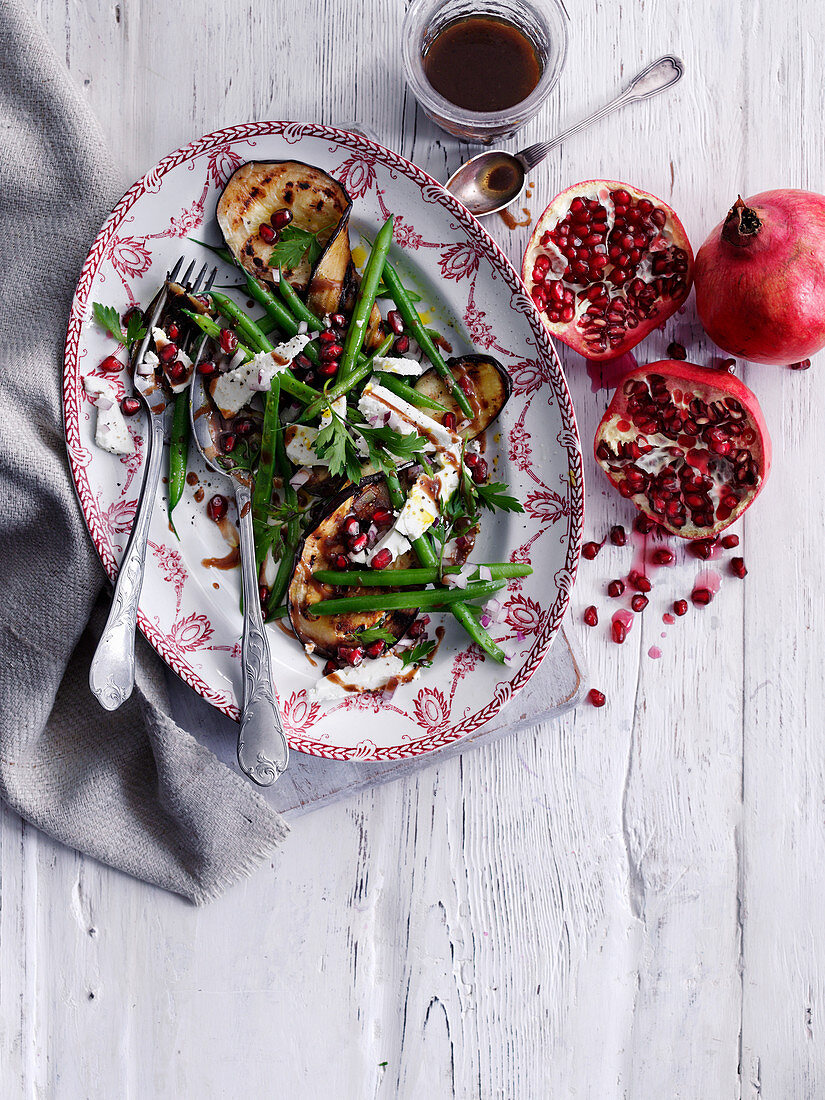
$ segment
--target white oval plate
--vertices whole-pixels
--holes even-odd
[[[84,264],[71,311],[65,355],[64,416],[70,466],[90,534],[110,577],[114,579],[133,519],[141,476],[143,416],[129,422],[137,452],[128,458],[114,457],[93,445],[95,419],[81,382],[113,349],[113,341],[92,322],[92,302],[116,306],[121,314],[132,304],[147,305],[171,264],[182,253],[201,262],[213,257],[189,237],[219,243],[214,208],[228,176],[244,161],[296,159],[320,166],[343,183],[354,201],[350,232],[355,246],[360,232],[371,237],[390,212],[396,216],[393,257],[407,283],[417,285],[455,352],[490,351],[511,371],[514,394],[487,441],[494,472],[526,506],[524,515],[486,514],[474,559],[532,562],[534,575],[508,583],[490,630],[510,658],[503,667],[485,658],[450,617],[444,616],[446,633],[432,667],[389,699],[364,693],[321,705],[306,694],[322,672],[276,624],[269,628],[275,679],[286,732],[293,749],[326,757],[392,759],[433,751],[487,722],[529,679],[549,649],[567,606],[577,564],[583,516],[582,462],[573,409],[558,358],[516,271],[476,220],[434,180],[404,158],[356,134],[314,124],[265,122],[241,125],[212,133],[167,156],[128,191],[102,228]],[[169,666],[208,701],[236,720],[241,689],[239,575],[202,565],[204,559],[224,556],[228,548],[189,485],[174,515],[180,542],[169,529],[163,493],[156,501],[139,614],[139,628]],[[190,465],[208,496],[227,487],[192,456]],[[130,391],[125,370],[118,382]]]

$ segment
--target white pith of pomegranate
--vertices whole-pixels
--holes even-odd
[[[770,468],[771,444],[764,417],[753,393],[734,375],[675,360],[663,360],[632,372],[620,384],[597,430],[594,443],[596,459],[619,492],[664,529],[685,539],[711,538],[741,516],[761,490]]]
[[[651,194],[616,181],[592,180],[572,186],[553,199],[540,217],[525,253],[521,276],[548,330],[589,359],[615,358],[631,348],[679,307],[689,294],[692,278],[693,254],[683,226],[669,206]]]

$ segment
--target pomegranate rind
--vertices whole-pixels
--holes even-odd
[[[801,190],[786,189],[763,192],[745,200],[745,207],[755,213],[763,225],[742,247],[727,241],[722,236],[726,218],[713,229],[697,254],[694,271],[697,313],[709,337],[724,351],[752,362],[786,366],[809,358],[825,346],[825,196]]]
[[[662,360],[630,372],[616,391],[597,429],[594,440],[594,456],[615,489],[627,488],[627,479],[621,469],[611,468],[620,465],[616,459],[606,459],[600,453],[600,445],[605,444],[615,453],[618,445],[643,438],[649,442],[658,433],[641,431],[632,421],[632,413],[628,410],[629,389],[636,380],[648,385],[651,377],[662,376],[672,394],[681,394],[680,401],[695,397],[708,404],[732,399],[745,413],[740,423],[746,425],[753,437],[741,446],[749,452],[755,466],[756,479],[754,484],[735,488],[743,493],[734,508],[713,507],[713,523],[700,526],[688,519],[681,527],[665,513],[652,509],[646,490],[634,493],[621,492],[643,513],[673,535],[688,539],[696,539],[713,537],[739,519],[760,493],[768,476],[772,458],[772,446],[766,421],[755,395],[742,381],[726,371],[715,370],[676,360]],[[715,470],[724,475],[731,461],[714,455],[706,448],[691,446],[693,468],[708,474],[710,462]],[[656,451],[666,445],[685,451],[687,438],[681,435],[677,441],[670,440],[654,443]]]
[[[661,231],[669,249],[677,248],[686,254],[686,271],[678,277],[685,284],[676,295],[666,297],[658,294],[649,316],[639,318],[635,328],[625,327],[621,341],[600,349],[586,336],[578,322],[590,303],[579,298],[582,292],[595,285],[593,281],[585,283],[564,283],[576,296],[576,314],[571,321],[553,321],[537,303],[537,309],[547,330],[588,359],[601,361],[616,358],[637,345],[646,335],[674,313],[689,295],[693,278],[693,252],[681,221],[668,205],[653,194],[628,184],[611,180],[587,180],[569,187],[557,195],[541,214],[525,251],[522,267],[522,279],[531,298],[536,285],[533,274],[537,258],[549,252],[541,243],[542,237],[568,215],[572,201],[577,197],[597,198],[611,208],[610,192],[627,191],[633,201],[647,200],[666,213],[666,224]],[[625,297],[626,288],[610,286],[611,302]],[[641,260],[637,274],[647,283],[649,274]],[[603,273],[604,280],[608,278],[614,267],[609,262]],[[568,262],[559,253],[554,261],[558,267]]]

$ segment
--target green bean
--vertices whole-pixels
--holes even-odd
[[[446,407],[427,395],[419,392],[396,375],[382,372],[377,372],[376,381],[396,395],[413,405],[445,413],[449,411]]]
[[[466,396],[454,378],[447,365],[421,321],[396,272],[388,261],[384,266],[384,279],[403,321],[414,337],[447,386],[453,398],[467,417],[473,419],[475,414]]]
[[[379,299],[391,298],[392,296],[383,279],[376,291],[376,298]],[[408,298],[413,302],[420,302],[423,300],[422,295],[405,288]]]
[[[340,379],[326,390],[321,400],[308,406],[300,418],[300,422],[310,422],[318,416],[320,412],[338,398],[351,390],[372,372],[375,359],[385,354],[394,340],[393,336],[388,335],[369,359],[364,359],[346,379]]]
[[[266,397],[258,466],[254,479],[252,498],[252,509],[253,527],[256,532],[256,555],[259,570],[264,556],[258,549],[260,530],[266,526],[267,512],[271,501],[275,459],[276,436],[280,431],[279,409],[280,391],[280,379],[276,374]]]
[[[342,380],[346,379],[354,369],[358,354],[362,347],[385,262],[392,241],[393,229],[393,218],[391,214],[378,233],[365,266],[358,297],[348,328],[340,361],[339,376]]]
[[[246,288],[252,298],[259,303],[280,330],[290,337],[297,335],[299,330],[299,323],[269,289],[263,286],[250,274],[246,273]]]
[[[301,529],[300,519],[296,515],[286,522],[286,535],[277,573],[267,601],[267,614],[271,615],[282,602],[288,587],[294,564],[294,556],[300,539]],[[283,433],[279,431],[275,438],[275,452],[278,469],[283,481],[284,502],[291,508],[297,508],[298,502],[297,492],[290,483],[291,473],[291,465],[286,454]]]
[[[474,616],[470,608],[464,603],[451,604],[450,610],[456,620],[460,623],[471,638],[475,642],[490,656],[499,663],[504,664],[504,653]],[[422,566],[434,569],[439,569],[439,559],[428,536],[424,535],[412,541],[412,546]],[[393,509],[400,511],[405,499],[396,473],[391,472],[384,475]]]
[[[315,314],[309,308],[300,298],[287,279],[279,271],[280,277],[277,288],[290,314],[298,320],[304,322],[315,329],[321,330],[325,327],[323,321]]]
[[[221,327],[214,319],[182,308],[181,312],[188,317],[209,337],[216,341],[219,340]],[[254,352],[240,340],[238,342],[238,348],[244,351],[245,355],[250,359],[254,356]]]
[[[465,589],[430,588],[383,593],[372,593],[360,596],[344,597],[318,601],[310,606],[312,616],[343,615],[365,612],[446,606],[492,595],[506,586],[506,581],[470,582]]]
[[[313,578],[321,583],[336,586],[391,587],[401,587],[434,583],[440,579],[438,567],[421,567],[402,569],[332,570],[319,570],[313,574]],[[482,569],[489,569],[493,580],[531,576],[533,570],[530,566],[510,563],[474,564],[476,573]],[[442,571],[446,575],[460,573],[462,566],[448,566]],[[479,575],[473,575],[469,580],[480,581]]]
[[[265,621],[269,622],[283,618],[288,614],[288,604],[283,604],[271,610],[267,609],[265,617]]]
[[[176,394],[169,440],[168,472],[168,513],[170,525],[177,538],[177,533],[172,520],[172,513],[182,496],[185,483],[190,426],[188,390]]]

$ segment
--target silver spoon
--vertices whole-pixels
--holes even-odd
[[[629,103],[646,100],[674,85],[683,76],[684,68],[682,61],[675,56],[667,55],[655,61],[636,76],[623,92],[591,115],[563,132],[548,142],[535,144],[514,154],[502,150],[486,151],[470,159],[451,176],[444,186],[476,217],[490,215],[503,209],[519,197],[524,189],[527,173],[544,159],[551,150],[590,125]]]
[[[210,470],[232,480],[238,513],[244,618],[242,641],[243,703],[237,752],[239,766],[246,776],[260,786],[271,786],[287,767],[289,752],[273,688],[270,653],[260,605],[251,510],[251,478],[246,471],[225,469],[221,464],[210,426],[210,409],[202,375],[195,371],[190,393],[190,413],[194,437],[201,454]]]

